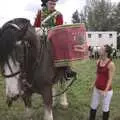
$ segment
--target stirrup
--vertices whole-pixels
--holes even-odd
[[[77,73],[71,70],[71,71],[68,72],[67,70],[65,73],[65,78],[67,81],[71,79],[71,78],[75,78],[76,80]]]
[[[77,73],[71,70],[72,71],[70,71],[66,73],[68,78],[76,77]]]

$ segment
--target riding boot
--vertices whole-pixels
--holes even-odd
[[[109,120],[109,111],[107,112],[103,112],[103,120]]]
[[[66,77],[69,78],[76,77],[76,73],[77,74],[74,70],[73,72],[72,69],[68,66],[66,67],[65,68]]]
[[[92,109],[91,108],[90,113],[89,120],[95,120],[96,114],[96,110]]]

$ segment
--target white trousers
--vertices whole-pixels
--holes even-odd
[[[102,91],[94,87],[92,98],[91,107],[93,109],[97,109],[98,106],[100,102],[101,99],[102,101],[102,108],[103,112],[108,112],[109,110],[109,108],[111,100],[113,94],[113,90],[108,91],[105,96],[101,94]]]

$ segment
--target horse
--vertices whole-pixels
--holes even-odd
[[[1,72],[2,74],[5,78],[6,91],[7,101],[8,106],[11,106],[13,101],[19,99],[17,98],[22,97],[23,100],[27,111],[32,107],[31,100],[32,94],[35,93],[41,94],[43,99],[44,107],[44,120],[53,120],[52,106],[54,93],[52,93],[52,89],[53,85],[59,81],[63,82],[65,74],[64,67],[60,67],[56,68],[53,63],[51,43],[45,36],[40,38],[40,37],[36,32],[35,28],[33,27],[28,19],[24,18],[16,18],[12,20],[11,20],[4,24],[0,30],[0,62]],[[64,98],[63,96],[65,102],[62,104],[68,105],[67,101],[66,94],[63,94]]]

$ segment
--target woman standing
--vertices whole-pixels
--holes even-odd
[[[107,45],[103,46],[102,46],[99,52],[100,57],[98,61],[97,62],[97,71],[96,80],[94,84],[93,96],[92,97],[91,107],[89,120],[95,120],[97,108],[100,102],[100,99],[102,99],[102,104],[103,116],[103,120],[108,120],[109,118],[109,112],[110,112],[109,108],[111,100],[113,94],[112,85],[112,81],[115,70],[115,66],[113,62],[110,58],[111,47]]]

